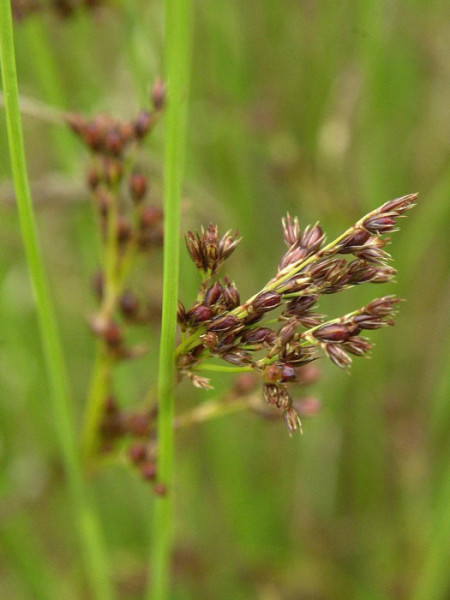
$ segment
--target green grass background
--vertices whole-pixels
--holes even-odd
[[[355,360],[351,376],[322,361],[323,379],[310,390],[324,401],[322,414],[305,424],[305,436],[289,440],[282,423],[268,423],[251,414],[235,415],[178,433],[174,599],[343,600],[447,600],[450,596],[450,493],[449,286],[450,164],[450,6],[445,0],[371,1],[220,0],[194,3],[194,34],[186,181],[182,221],[183,231],[216,220],[222,229],[238,228],[244,239],[227,267],[244,297],[253,293],[274,273],[283,249],[280,218],[288,209],[305,224],[319,220],[331,237],[382,202],[405,193],[420,191],[420,201],[391,244],[399,283],[387,286],[364,286],[326,299],[322,305],[332,317],[347,312],[380,294],[396,293],[406,298],[395,328],[375,333],[372,360]],[[5,123],[0,121],[0,597],[13,599],[88,598],[56,437],[33,302],[12,193]],[[162,3],[124,0],[93,14],[81,11],[68,21],[38,14],[15,26],[20,95],[56,108],[132,116],[146,102],[153,78],[162,71],[164,52]],[[77,414],[81,418],[94,347],[85,319],[95,309],[88,281],[98,263],[95,221],[81,182],[88,155],[63,127],[24,113],[27,157],[41,243],[57,307]],[[105,469],[91,483],[121,599],[142,599],[152,521],[153,493],[135,474],[118,466]],[[156,381],[157,328],[142,333],[151,343],[151,354],[136,365],[121,365],[116,379],[122,404],[131,405]],[[163,125],[147,144],[145,165],[152,178],[154,198],[161,196]],[[182,251],[181,299],[192,302],[199,278]],[[152,296],[160,293],[161,255],[142,265]],[[183,386],[178,411],[195,405],[218,393],[194,392]],[[230,378],[215,376],[218,391],[226,388]]]

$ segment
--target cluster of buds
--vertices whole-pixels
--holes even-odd
[[[160,247],[163,239],[163,216],[161,208],[148,202],[149,188],[148,176],[138,167],[139,152],[143,150],[143,142],[161,117],[165,102],[165,86],[159,78],[154,85],[151,98],[152,108],[140,112],[135,119],[124,122],[110,116],[101,115],[90,119],[78,114],[70,114],[66,119],[72,130],[89,150],[90,160],[87,172],[87,185],[98,213],[102,244],[102,267],[92,280],[99,307],[89,321],[91,329],[99,340],[97,366],[103,374],[106,384],[103,390],[103,401],[106,429],[109,433],[109,444],[104,444],[104,449],[112,446],[115,437],[130,433],[120,410],[109,411],[108,399],[114,395],[113,370],[118,360],[138,358],[148,351],[145,344],[130,346],[126,342],[128,328],[160,319],[160,307],[150,300],[143,291],[136,292],[130,284],[130,276],[138,256]],[[99,447],[86,449],[87,456],[92,455]],[[89,397],[95,400],[96,392],[92,387]]]
[[[215,278],[219,269],[238,243],[237,234],[219,237],[217,226],[212,225],[196,234],[189,232],[186,239],[189,254],[201,272],[203,281],[195,303],[188,309],[179,303],[178,319],[184,336],[177,350],[177,365],[180,373],[188,375],[195,386],[209,388],[210,381],[199,374],[203,370],[233,370],[207,360],[215,357],[235,367],[235,371],[254,371],[262,374],[264,399],[283,413],[289,432],[301,431],[300,417],[289,391],[290,384],[299,381],[301,369],[325,353],[338,367],[347,368],[351,363],[351,355],[364,356],[372,349],[369,340],[359,334],[364,330],[377,329],[394,323],[392,319],[399,300],[391,295],[379,298],[362,308],[337,319],[328,320],[325,316],[314,311],[321,295],[335,293],[363,283],[384,283],[392,280],[397,272],[388,263],[390,257],[385,248],[389,240],[382,236],[397,230],[397,219],[414,206],[417,195],[412,194],[387,202],[364,217],[331,243],[325,244],[325,235],[318,224],[308,227],[302,232],[297,218],[288,215],[283,221],[284,238],[288,248],[282,259],[277,273],[259,293],[242,303],[236,286],[227,276],[222,280]],[[277,317],[268,314],[277,309]]]
[[[156,423],[157,411],[156,407],[144,411],[140,410],[134,411],[121,409],[115,397],[110,395],[106,401],[103,419],[100,425],[101,451],[106,453],[112,451],[120,444],[127,447],[127,457],[129,461],[137,470],[143,480],[151,484],[155,495],[165,495],[165,485],[158,479],[156,446],[154,442],[156,433]]]

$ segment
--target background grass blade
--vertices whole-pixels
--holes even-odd
[[[36,307],[51,390],[52,405],[59,443],[76,515],[76,521],[86,567],[94,597],[103,600],[108,600],[113,597],[113,589],[106,564],[97,521],[92,509],[83,479],[74,430],[74,419],[71,413],[69,391],[62,350],[53,309],[39,249],[27,174],[18,96],[18,91],[12,25],[11,7],[9,0],[1,0],[0,5],[0,51],[3,86],[11,162],[24,244],[36,301]]]

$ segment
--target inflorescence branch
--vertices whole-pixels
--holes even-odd
[[[392,259],[385,249],[390,240],[384,235],[398,230],[396,221],[415,205],[417,194],[410,194],[387,202],[364,217],[333,241],[325,245],[325,235],[318,223],[302,230],[297,219],[288,215],[282,220],[284,239],[288,248],[281,260],[277,274],[256,294],[242,304],[237,286],[227,277],[216,279],[217,273],[240,241],[237,233],[227,232],[220,238],[217,225],[211,224],[199,233],[187,232],[186,243],[189,254],[202,275],[202,283],[195,302],[188,310],[179,302],[178,320],[182,333],[182,339],[176,351],[177,365],[180,375],[186,375],[196,387],[211,389],[209,379],[199,375],[199,371],[255,371],[262,375],[264,400],[281,410],[290,433],[301,430],[300,418],[288,389],[288,384],[299,380],[302,368],[324,353],[339,367],[346,369],[351,365],[351,355],[364,356],[371,350],[371,342],[361,332],[392,325],[399,299],[391,295],[373,300],[368,305],[337,319],[326,320],[325,316],[314,311],[321,295],[336,293],[363,283],[385,283],[393,280],[396,270],[387,264]],[[213,356],[227,363],[232,367],[209,361]],[[276,308],[279,312],[277,317],[269,316]]]

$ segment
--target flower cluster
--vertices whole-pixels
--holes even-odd
[[[340,368],[349,368],[352,356],[364,356],[371,350],[371,343],[360,332],[392,325],[399,299],[387,296],[374,300],[366,306],[337,319],[330,320],[314,311],[322,294],[332,294],[366,282],[381,283],[391,281],[397,272],[388,263],[390,257],[385,248],[389,242],[385,235],[397,230],[397,219],[414,206],[417,195],[411,194],[388,202],[365,216],[331,243],[325,244],[325,235],[318,224],[301,229],[298,220],[289,215],[282,221],[284,238],[288,248],[281,260],[277,274],[254,296],[242,303],[236,286],[227,276],[222,280],[214,278],[225,260],[232,253],[240,239],[228,232],[220,238],[216,224],[198,233],[189,232],[186,237],[187,248],[192,259],[202,274],[202,284],[195,303],[188,309],[179,303],[178,319],[182,332],[182,339],[177,349],[177,365],[180,373],[187,375],[197,387],[210,388],[209,380],[199,373],[208,370],[253,371],[261,373],[263,381],[263,394],[265,401],[281,410],[290,433],[301,430],[300,418],[289,391],[289,384],[298,380],[300,369],[324,353]],[[210,361],[213,356],[234,366],[229,368]],[[278,315],[269,314],[276,309]]]

